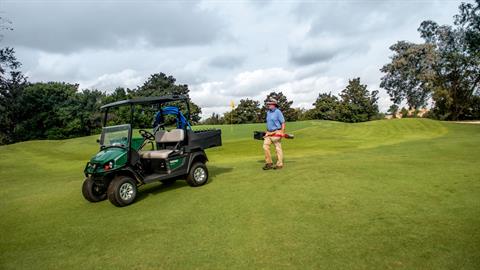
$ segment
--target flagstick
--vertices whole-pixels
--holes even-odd
[[[233,135],[233,110],[232,108],[231,117],[231,132]]]

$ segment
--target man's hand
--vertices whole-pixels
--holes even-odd
[[[286,133],[285,132],[286,124],[284,123],[282,123],[281,128],[278,133],[282,135]]]

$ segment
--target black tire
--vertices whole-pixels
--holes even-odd
[[[135,180],[130,177],[126,176],[116,176],[109,184],[107,192],[109,201],[117,207],[121,207],[126,206],[134,202],[137,194],[137,188]]]
[[[82,193],[85,199],[91,202],[97,202],[105,200],[107,196],[105,188],[100,185],[96,184],[91,178],[86,178],[83,183],[82,188]]]
[[[173,178],[171,179],[160,180],[161,183],[168,186],[173,185],[176,181],[177,180]]]
[[[208,181],[208,170],[205,164],[201,162],[195,162],[191,167],[186,179],[186,181],[190,186],[194,187],[201,186],[207,183]]]

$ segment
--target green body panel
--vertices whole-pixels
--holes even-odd
[[[126,154],[127,150],[122,148],[112,147],[114,148],[109,148],[102,150],[95,155],[90,161],[91,163],[102,164],[102,165],[107,162],[114,160],[118,164]]]
[[[93,173],[102,175],[107,172],[103,169],[103,165],[108,162],[113,161],[114,167],[107,171],[111,171],[116,169],[126,164],[127,160],[127,151],[126,149],[114,147],[115,148],[109,148],[102,150],[95,155],[90,161],[85,170],[85,172],[91,174]]]
[[[169,161],[170,170],[171,169],[173,170],[181,166],[182,165],[185,158],[186,157],[178,157],[180,158],[173,159]]]
[[[95,156],[91,158],[90,163],[86,168],[84,172],[91,174],[93,173],[102,175],[107,172],[103,169],[103,165],[108,162],[113,161],[114,167],[107,171],[109,172],[125,165],[127,161],[127,150],[122,148],[116,147],[104,149],[98,152]],[[132,138],[132,149],[138,151],[142,145],[144,140],[143,138]],[[94,163],[97,167],[95,171]]]

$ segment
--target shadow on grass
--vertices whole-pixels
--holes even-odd
[[[297,161],[293,160],[285,160],[284,158],[283,162],[286,163],[294,163]],[[265,160],[263,159],[261,160],[257,160],[256,162],[258,163],[265,164]],[[276,161],[275,157],[274,159],[273,157],[273,163],[277,162]]]
[[[165,192],[189,186],[183,178],[177,180],[173,183],[152,184],[144,186],[144,188],[140,190],[137,196],[136,201],[140,201],[146,198],[150,195],[156,195]],[[215,179],[219,175],[230,172],[234,169],[229,167],[208,166],[209,172],[209,179],[206,185],[211,184]]]
[[[171,184],[157,183],[159,184],[152,184],[146,185],[143,189],[138,192],[137,196],[136,201],[140,201],[146,198],[150,195],[157,195],[161,193],[166,192],[180,188],[182,188],[188,186],[188,185],[185,181],[181,180],[178,180]]]
[[[217,176],[226,173],[230,172],[234,169],[231,167],[224,167],[212,166],[208,166],[210,179],[209,182],[210,183],[214,181]]]

